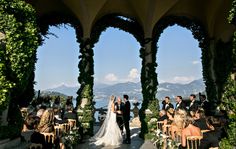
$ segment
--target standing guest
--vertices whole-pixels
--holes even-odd
[[[168,96],[166,96],[164,102],[163,100],[163,105],[162,110],[168,111],[169,108],[174,108],[173,104],[170,102],[170,97]]]
[[[199,106],[196,100],[196,95],[192,94],[191,94],[189,98],[191,102],[189,106],[189,113],[191,111],[196,112],[197,111]]]
[[[209,116],[210,114],[210,109],[209,111],[210,107],[209,109],[210,105],[209,102],[206,98],[206,95],[200,94],[199,93],[200,103],[201,103],[200,106],[204,109],[205,113],[205,115]]]
[[[176,96],[176,103],[175,110],[181,109],[186,110],[186,106],[184,102],[182,100],[182,96]]]
[[[124,108],[125,106],[123,113],[124,124],[126,132],[126,139],[124,141],[125,144],[129,144],[131,143],[130,132],[129,119],[130,121],[130,107],[129,96],[127,95],[123,95],[124,101]]]

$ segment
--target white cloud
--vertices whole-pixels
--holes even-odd
[[[193,65],[200,64],[200,61],[195,60],[197,61],[192,61],[192,63]]]
[[[192,82],[192,81],[196,79],[192,76],[186,77],[188,76],[177,76],[173,78],[173,83],[179,83],[184,84]]]
[[[113,73],[110,73],[105,76],[105,81],[110,82],[114,82],[118,80],[117,76]]]
[[[128,78],[130,79],[128,80],[134,80],[138,78],[139,78],[139,73],[137,69],[136,68],[132,68],[129,72]]]

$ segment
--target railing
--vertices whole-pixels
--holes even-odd
[[[95,108],[95,112],[94,114],[95,120],[96,118],[95,124],[100,124],[104,121],[106,116],[107,108],[106,108],[100,107],[102,108]],[[134,107],[135,108],[131,109],[132,114],[131,115],[132,118],[138,117],[139,110],[138,105],[134,105]]]

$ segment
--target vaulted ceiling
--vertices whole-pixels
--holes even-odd
[[[169,16],[184,16],[190,19],[196,20],[202,23],[207,31],[210,38],[218,39],[222,39],[224,41],[228,41],[231,37],[236,27],[227,22],[228,13],[231,8],[232,0],[25,0],[29,3],[35,8],[39,18],[53,13],[58,14],[65,14],[70,15],[76,18],[80,23],[82,27],[84,32],[84,36],[89,36],[91,31],[92,26],[101,18],[106,15],[111,14],[117,14],[136,19],[142,26],[144,30],[146,37],[151,37],[153,29],[156,23],[162,18]]]

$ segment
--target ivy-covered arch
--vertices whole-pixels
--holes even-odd
[[[185,28],[186,28],[192,32],[193,36],[199,43],[199,47],[200,47],[202,51],[202,55],[201,60],[202,58],[203,74],[203,78],[206,86],[206,90],[207,94],[209,100],[214,103],[216,98],[216,90],[214,81],[211,75],[212,74],[211,70],[210,61],[213,57],[210,51],[210,40],[208,36],[207,32],[202,24],[202,23],[195,19],[190,19],[189,17],[183,16],[167,16],[158,21],[154,28],[153,32],[153,36],[152,49],[155,50],[157,49],[157,44],[161,34],[164,30],[166,28],[169,26],[172,26],[176,24]]]
[[[93,99],[93,93],[94,77],[93,79],[94,71],[93,48],[95,44],[96,43],[97,43],[102,32],[106,30],[109,26],[110,27],[118,28],[133,35],[140,44],[142,45],[143,41],[144,33],[142,26],[133,18],[129,18],[121,15],[119,14],[108,14],[97,20],[92,27],[91,31],[90,38],[86,39],[83,39],[83,41],[80,46],[81,54],[80,59],[81,57],[81,60],[79,64],[80,72],[79,81],[81,84],[81,86],[78,92],[77,104],[78,108],[78,114],[81,122],[84,127],[86,133],[90,135],[94,134],[93,133],[93,126],[94,122],[93,115],[93,111],[94,107],[92,99]],[[87,104],[86,105],[82,107],[79,105],[83,102]]]

